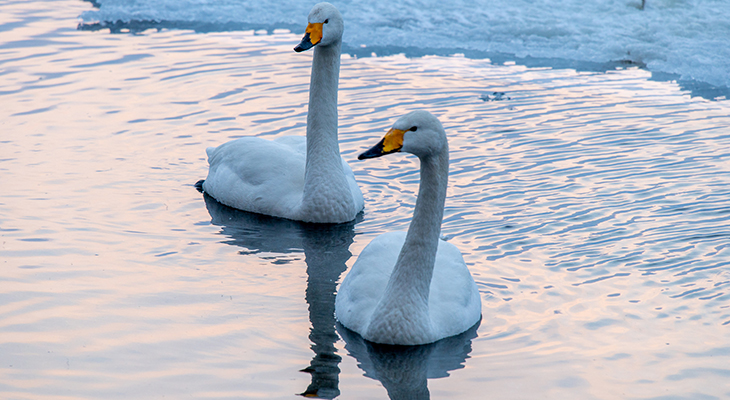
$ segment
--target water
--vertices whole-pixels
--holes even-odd
[[[340,97],[340,148],[354,170],[366,199],[366,212],[356,223],[322,230],[305,225],[259,217],[222,207],[198,193],[192,185],[207,174],[204,148],[245,134],[266,137],[304,133],[311,53],[292,52],[300,37],[286,33],[158,31],[126,36],[76,30],[76,19],[90,4],[70,1],[9,3],[1,5],[0,172],[3,188],[0,198],[0,397],[11,399],[158,398],[162,397],[291,399],[302,393],[363,399],[397,398],[430,392],[430,398],[579,398],[583,399],[722,398],[730,396],[730,128],[730,103],[693,97],[675,83],[651,80],[651,73],[633,67],[604,73],[508,65],[458,56],[343,58]],[[365,245],[380,233],[408,228],[418,184],[417,160],[404,154],[357,162],[356,155],[377,141],[397,117],[414,108],[427,108],[442,119],[450,139],[452,165],[443,233],[460,248],[481,290],[484,316],[477,330],[431,346],[402,350],[370,345],[336,325],[332,315],[334,290]]]

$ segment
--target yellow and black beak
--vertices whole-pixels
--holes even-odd
[[[309,49],[315,46],[321,41],[323,33],[323,23],[309,23],[305,31],[305,35],[302,40],[294,49],[297,52],[301,52]]]
[[[393,128],[388,131],[383,139],[371,148],[358,156],[359,160],[378,157],[400,151],[403,145],[403,138],[406,131]]]

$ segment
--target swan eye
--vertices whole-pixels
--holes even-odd
[[[417,127],[415,126],[412,127],[408,130],[411,131],[415,131],[413,132],[417,131]]]
[[[327,18],[324,22],[326,25],[328,23],[328,19]]]

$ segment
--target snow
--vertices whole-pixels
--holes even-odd
[[[342,11],[346,24],[344,44],[351,48],[388,47],[466,51],[512,55],[519,58],[528,57],[563,59],[581,62],[604,63],[626,61],[644,65],[652,72],[675,74],[682,80],[695,80],[722,87],[730,86],[730,0],[647,0],[645,10],[640,9],[641,0],[432,0],[372,0],[367,2],[353,1],[330,1]],[[192,22],[213,25],[237,24],[264,27],[268,29],[285,28],[303,34],[308,12],[316,1],[286,0],[272,1],[230,0],[96,0],[100,8],[81,14],[82,23],[143,21]]]

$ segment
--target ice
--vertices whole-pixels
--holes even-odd
[[[348,48],[390,47],[446,50],[456,52],[471,51],[527,57],[562,59],[581,62],[604,63],[621,62],[645,66],[652,72],[677,75],[681,80],[696,80],[715,86],[730,87],[730,0],[647,0],[645,10],[640,10],[641,0],[596,1],[572,0],[456,0],[447,2],[439,0],[372,0],[367,2],[345,1],[330,1],[341,10],[346,22],[344,42]],[[306,17],[313,3],[291,0],[270,1],[212,0],[96,0],[99,9],[82,13],[83,23],[107,22],[154,21],[247,26],[270,29],[286,28],[302,34],[306,23]]]

